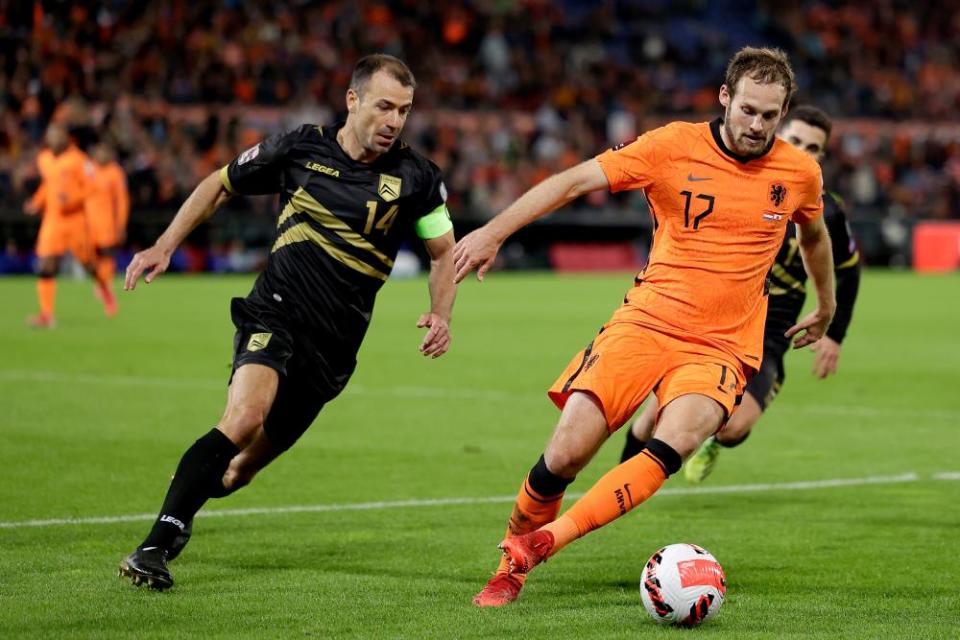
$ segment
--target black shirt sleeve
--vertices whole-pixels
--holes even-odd
[[[427,159],[421,171],[421,187],[419,193],[419,200],[415,208],[415,219],[422,217],[431,213],[446,202],[447,194],[440,169]]]
[[[843,341],[852,318],[853,309],[859,289],[860,273],[860,255],[845,214],[843,201],[834,194],[827,192],[824,199],[825,207],[825,221],[831,238],[835,268],[837,308],[834,318],[826,333],[827,336],[839,343]]]
[[[283,169],[291,151],[297,143],[313,129],[313,125],[304,125],[296,129],[268,137],[242,153],[221,170],[221,179],[225,186],[231,193],[243,195],[259,195],[277,193],[282,190]]]

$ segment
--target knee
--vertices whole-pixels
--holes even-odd
[[[263,424],[266,418],[267,412],[265,408],[246,403],[229,406],[220,422],[219,427],[238,447],[242,449],[249,445],[257,431]]]
[[[728,443],[739,442],[749,434],[757,420],[758,416],[748,415],[748,411],[735,411],[722,430],[717,435],[717,439],[722,443]]]
[[[696,451],[705,439],[716,433],[721,424],[724,416],[718,406],[717,411],[690,412],[674,413],[662,419],[656,433],[656,437],[670,446],[684,459]]]
[[[222,480],[223,487],[225,491],[224,495],[228,495],[250,484],[256,474],[255,470],[245,468],[241,465],[232,465],[225,473]]]
[[[590,462],[590,457],[588,453],[576,451],[568,447],[558,446],[549,446],[544,454],[544,459],[547,467],[550,472],[558,476],[565,478],[573,478]]]

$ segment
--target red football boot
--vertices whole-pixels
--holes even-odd
[[[524,582],[524,577],[507,573],[496,573],[473,599],[473,603],[479,607],[499,607],[513,602],[518,598]]]
[[[510,537],[502,541],[498,546],[509,560],[511,573],[526,574],[539,564],[545,561],[549,556],[555,542],[554,535],[550,531],[540,529],[523,535]]]

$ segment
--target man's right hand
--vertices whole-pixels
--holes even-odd
[[[28,201],[24,203],[23,211],[27,215],[32,216],[37,215],[40,211],[40,207],[32,202]]]
[[[487,225],[468,234],[457,243],[454,250],[454,260],[456,271],[454,281],[459,284],[472,270],[477,269],[477,279],[482,282],[485,274],[493,264],[501,244],[489,230]]]
[[[124,285],[124,290],[133,290],[140,276],[145,272],[144,282],[149,284],[159,275],[166,271],[169,265],[172,252],[155,245],[146,250],[136,253],[127,268]]]

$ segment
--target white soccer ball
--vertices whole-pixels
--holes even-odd
[[[693,544],[681,543],[666,546],[654,553],[645,566],[640,581],[640,593],[643,604],[650,616],[659,623],[692,627],[714,616],[720,608],[725,598],[726,590],[726,579],[723,569],[715,557],[706,550]]]

